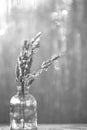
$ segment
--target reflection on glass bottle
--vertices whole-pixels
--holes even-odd
[[[11,98],[10,103],[10,130],[36,130],[37,128],[37,103],[34,97],[33,96],[29,94],[29,88],[26,88],[26,90],[24,90],[24,94],[23,96],[21,88],[19,85],[17,88],[18,91],[16,95]]]

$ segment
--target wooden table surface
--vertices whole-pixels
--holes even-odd
[[[66,124],[68,125],[63,124],[59,125],[61,124],[55,125],[49,125],[45,124],[47,125],[38,125],[38,130],[87,130],[87,125],[85,124],[68,124],[70,125]],[[0,128],[0,130],[9,130],[9,126],[5,125],[1,125]]]

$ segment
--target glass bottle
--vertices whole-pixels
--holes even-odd
[[[10,101],[10,130],[37,130],[37,104],[36,100],[33,96],[29,94],[29,87],[25,87],[24,89],[24,93],[23,95],[21,86],[17,86],[17,90],[18,90],[16,95],[13,96]]]

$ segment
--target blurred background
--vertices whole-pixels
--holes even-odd
[[[34,57],[32,71],[38,69],[43,61],[47,59],[53,55],[60,53],[64,53],[64,56],[60,58],[60,60],[56,62],[49,68],[47,72],[43,72],[32,85],[30,89],[30,93],[35,97],[38,103],[38,123],[87,123],[87,58],[86,60],[87,52],[87,0],[0,0],[0,123],[9,123],[9,103],[12,96],[16,94],[17,91],[16,88],[17,85],[15,79],[15,67],[18,55],[25,39],[31,40],[39,31],[43,33],[42,34],[40,45],[40,49]]]

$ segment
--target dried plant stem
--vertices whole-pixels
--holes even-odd
[[[23,130],[25,126],[25,118],[24,107],[24,103],[23,106]],[[25,99],[25,98],[24,97],[24,99]]]

